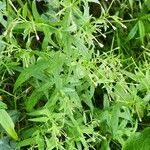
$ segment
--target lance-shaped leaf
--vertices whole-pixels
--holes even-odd
[[[11,118],[6,111],[7,110],[1,109],[0,110],[0,123],[1,125],[5,130],[13,139],[17,140],[18,138],[17,134],[14,129],[14,124]]]

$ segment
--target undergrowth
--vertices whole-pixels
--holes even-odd
[[[0,104],[0,149],[9,150],[66,150],[122,150],[146,150],[150,149],[150,111],[150,107],[149,103],[150,99],[150,41],[150,0],[111,0],[109,1],[87,0],[2,0],[0,2]]]

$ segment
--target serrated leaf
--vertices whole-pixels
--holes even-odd
[[[14,129],[14,124],[12,120],[8,114],[4,109],[0,109],[0,123],[5,130],[13,139],[17,140],[18,138],[17,134]]]
[[[16,81],[14,85],[14,90],[15,90],[20,86],[22,86],[20,85],[29,79],[29,78],[35,75],[36,77],[38,73],[39,74],[45,69],[49,67],[50,63],[49,61],[43,60],[39,60],[36,65],[33,65],[23,70]]]

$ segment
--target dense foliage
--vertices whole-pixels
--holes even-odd
[[[112,149],[117,150],[150,150],[150,81],[150,0],[71,0],[0,0],[0,104],[0,149],[9,150],[46,150],[108,150]]]

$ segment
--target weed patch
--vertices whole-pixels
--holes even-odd
[[[30,0],[26,1],[22,0],[1,0],[0,5],[0,104],[0,149],[13,150],[30,149],[47,150],[107,150],[111,149],[120,150],[128,150],[132,149],[146,150],[150,149],[149,140],[150,112],[149,114],[150,107],[149,103],[150,99],[150,64],[149,60],[150,52],[149,35],[150,31],[149,26],[150,17],[149,12],[150,11],[149,0],[139,1],[128,0],[124,1],[113,0],[109,1],[87,0]]]

